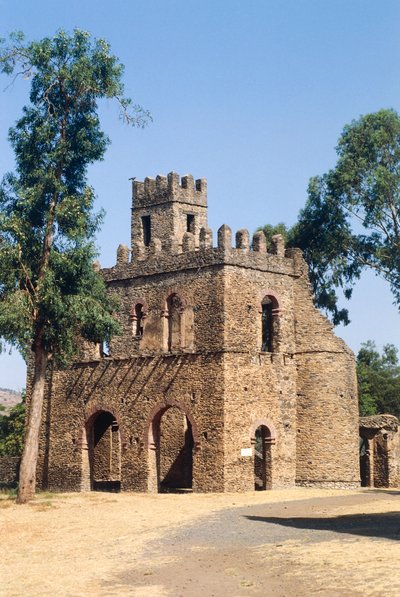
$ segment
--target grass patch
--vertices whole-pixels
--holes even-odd
[[[16,498],[17,492],[18,491],[17,487],[10,487],[2,486],[4,487],[0,487],[0,499],[3,499]]]

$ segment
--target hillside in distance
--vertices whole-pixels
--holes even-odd
[[[22,398],[21,393],[14,390],[9,389],[5,388],[0,388],[0,415],[8,415],[10,411],[14,406],[20,402]]]

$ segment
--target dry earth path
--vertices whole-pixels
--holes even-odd
[[[200,495],[80,494],[42,495],[29,505],[21,507],[6,499],[0,500],[0,594],[8,597],[46,595],[59,596],[126,595],[140,597],[237,597],[269,595],[279,597],[318,595],[325,596],[369,595],[398,597],[400,593],[400,490],[370,490],[344,491],[299,489],[294,490],[235,494]]]

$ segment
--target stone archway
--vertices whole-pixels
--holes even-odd
[[[121,485],[121,435],[118,421],[112,412],[100,409],[96,411],[90,416],[85,425],[84,436],[87,442],[83,442],[82,451],[82,489],[86,490],[109,491],[120,491]]]
[[[153,492],[173,492],[188,491],[192,489],[193,481],[193,459],[194,451],[197,441],[197,433],[193,423],[193,418],[178,403],[170,403],[153,410],[148,429],[148,491]]]
[[[359,446],[360,468],[360,478],[362,487],[371,487],[371,463],[370,444],[370,440],[364,437],[360,437]],[[373,474],[372,477],[373,480]]]
[[[251,442],[253,447],[254,477],[254,486],[255,490],[267,490],[272,488],[273,480],[272,448],[275,443],[275,431],[273,426],[268,421],[260,420],[254,423],[251,430]]]

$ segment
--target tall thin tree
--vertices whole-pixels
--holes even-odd
[[[31,499],[35,491],[39,438],[47,369],[50,365],[68,362],[77,351],[77,335],[94,342],[108,340],[119,329],[111,313],[114,308],[101,277],[92,265],[95,255],[94,236],[103,215],[93,213],[94,192],[87,182],[87,165],[103,158],[109,140],[101,130],[98,113],[98,99],[113,98],[120,104],[122,117],[132,125],[143,126],[149,118],[148,113],[123,96],[123,67],[104,40],[93,40],[87,32],[75,30],[71,35],[59,30],[55,36],[27,43],[21,33],[15,34],[7,41],[2,40],[0,47],[0,70],[7,75],[22,76],[30,81],[30,104],[24,107],[22,116],[9,131],[9,138],[15,153],[16,171],[4,176],[0,189],[0,337],[18,348],[25,357],[31,356],[32,375],[27,423],[17,502],[24,503]]]

